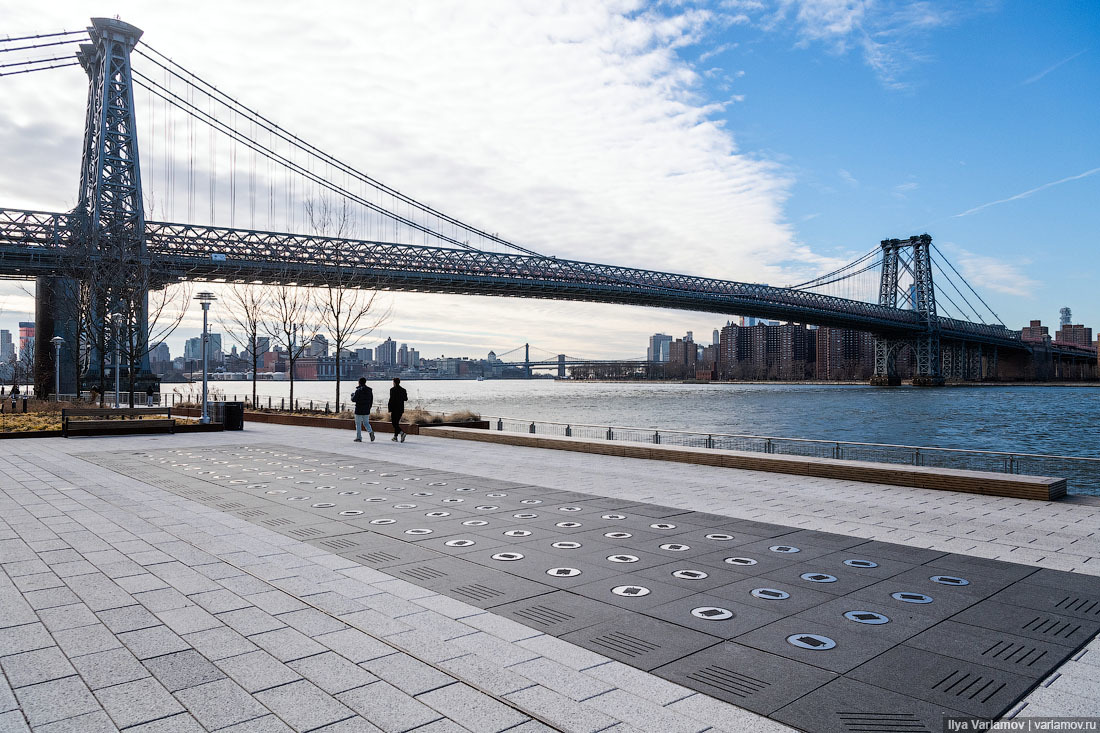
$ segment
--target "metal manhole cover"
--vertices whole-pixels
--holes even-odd
[[[728,609],[717,607],[702,606],[692,609],[690,614],[694,617],[706,620],[715,621],[727,620],[734,617],[734,613]]]
[[[461,503],[465,501],[463,498],[450,497],[442,500],[443,503]]]
[[[700,580],[709,577],[705,571],[685,569],[687,570],[677,570],[672,572],[671,575],[676,578],[690,580]]]
[[[420,481],[420,478],[414,477],[406,477],[402,479],[405,481]]]
[[[581,570],[575,568],[563,567],[558,567],[556,568],[552,568],[546,571],[546,574],[557,577],[575,577],[583,573]]]
[[[811,573],[813,572],[800,575],[801,579],[817,583],[832,583],[837,581],[837,577],[823,573]]]
[[[336,488],[335,486],[327,485],[323,486],[316,487],[320,490],[331,490]]]
[[[459,487],[454,490],[457,492],[468,492],[475,491],[475,489],[474,488],[466,487]]]
[[[358,491],[340,491],[342,492],[338,492],[338,495],[347,496],[358,495],[361,493]]]
[[[626,515],[618,514],[605,514],[600,517],[606,520],[623,520],[627,519]]]
[[[401,503],[397,504],[394,504],[394,508],[401,509],[408,509],[417,508],[418,505],[414,503]]]
[[[751,595],[757,598],[767,600],[784,600],[789,598],[790,594],[782,590],[770,588],[758,588],[751,591]]]
[[[632,537],[632,533],[624,532],[608,532],[603,535],[608,538],[617,539],[624,539]]]
[[[377,519],[371,520],[368,522],[373,525],[388,525],[396,523],[396,519],[385,518],[381,519]]]
[[[516,552],[504,552],[491,555],[491,559],[498,561],[516,561],[524,558],[523,554]]]
[[[528,530],[508,530],[501,533],[505,536],[510,537],[525,537],[529,536],[533,533]]]
[[[489,498],[500,498],[507,497],[508,493],[494,492],[492,493],[488,493],[485,495]]]
[[[462,526],[485,526],[490,523],[486,520],[467,520],[462,522]]]
[[[665,543],[658,546],[662,550],[674,552],[683,552],[691,549],[689,545],[678,543]]]
[[[305,501],[310,499],[312,497],[306,496],[293,496],[286,499],[288,501]]]
[[[890,597],[903,602],[919,604],[925,604],[933,602],[933,597],[924,594],[912,592],[893,592]]]
[[[271,495],[279,495],[289,493],[285,490],[270,490],[265,492],[266,494]]]
[[[465,539],[456,539],[452,540],[445,541],[445,546],[452,547],[467,547],[475,545],[477,543],[473,540]]]
[[[387,497],[367,497],[364,501],[373,503],[390,501]]]
[[[522,519],[533,519],[539,516],[537,513],[524,512],[522,513],[518,513],[511,515],[515,518]]]
[[[554,525],[560,528],[578,528],[582,526],[582,523],[576,522],[559,522]]]
[[[745,566],[757,565],[757,560],[746,557],[728,557],[723,560],[727,564]]]
[[[722,533],[709,533],[705,535],[706,539],[718,541],[729,541],[735,539],[734,535]]]
[[[818,651],[832,649],[836,647],[836,642],[828,637],[816,634],[795,634],[787,637],[787,642],[792,645],[800,648]]]
[[[426,535],[434,533],[434,530],[426,528],[413,528],[404,531],[404,534],[409,535]]]
[[[792,546],[784,545],[776,545],[769,547],[770,551],[783,554],[787,554],[796,553],[800,552],[800,548]]]
[[[450,512],[442,511],[433,511],[425,513],[426,517],[436,518],[441,517],[445,517],[450,516]]]
[[[542,500],[536,499],[526,499],[528,500],[523,500],[519,503],[526,505],[535,505],[543,503]]]
[[[411,496],[418,497],[424,497],[431,496],[434,494],[431,492],[416,492],[411,494]]]
[[[677,525],[670,523],[653,523],[648,526],[654,529],[663,530],[674,529]]]
[[[616,563],[634,563],[640,561],[637,556],[626,554],[616,554],[607,556],[607,560]]]
[[[573,512],[582,511],[583,509],[582,507],[574,506],[564,506],[562,507],[558,507],[558,510],[564,512]]]
[[[844,561],[845,566],[860,568],[874,568],[878,567],[878,563],[869,560],[853,559],[849,559]]]
[[[969,585],[970,580],[955,576],[935,575],[928,578],[932,581],[941,584],[955,586],[964,586]]]
[[[573,541],[560,541],[554,542],[551,546],[557,549],[577,549],[582,547],[582,543]]]
[[[358,510],[346,510],[339,512],[339,515],[344,516],[355,516],[362,515],[364,511]]]
[[[883,614],[871,611],[857,610],[852,610],[844,613],[845,618],[856,623],[878,625],[887,623],[891,620]]]
[[[428,486],[446,486],[448,482],[429,482]]]
[[[321,502],[319,503],[315,503],[310,506],[313,508],[331,508],[335,506],[335,503],[325,502]]]
[[[615,586],[612,590],[613,594],[626,597],[639,597],[647,595],[652,591],[644,586],[634,585]]]
[[[499,509],[501,507],[494,505],[480,505],[473,507],[479,511],[491,511]]]

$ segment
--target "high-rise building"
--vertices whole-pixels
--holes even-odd
[[[322,334],[316,334],[311,341],[307,352],[307,356],[316,357],[327,357],[329,350],[329,343],[326,337]]]
[[[398,349],[396,355],[396,364],[400,366],[408,366],[408,344],[402,343]]]
[[[420,355],[418,350],[414,349],[408,349],[407,356],[406,365],[411,368],[417,368],[420,364]]]
[[[171,360],[170,351],[168,345],[164,342],[160,342],[150,350],[150,362],[170,362]]]
[[[1049,341],[1050,339],[1048,327],[1042,326],[1040,320],[1032,320],[1028,326],[1021,329],[1021,338],[1024,341],[1039,342]]]
[[[372,349],[368,348],[360,348],[355,351],[355,353],[359,361],[365,364],[372,362],[374,358]]]
[[[670,354],[669,363],[688,367],[688,371],[694,372],[697,359],[697,349],[694,342],[690,337],[692,332],[688,332],[688,338],[682,339],[677,339],[670,344],[669,349]]]
[[[1059,310],[1060,316],[1060,320],[1059,322],[1062,327],[1072,324],[1072,310],[1068,307],[1064,307]]]
[[[397,344],[391,338],[387,337],[386,341],[378,345],[376,349],[375,358],[378,363],[382,365],[395,365],[397,357]]]
[[[815,343],[815,378],[822,380],[853,380],[866,379],[873,372],[874,358],[874,336],[866,332],[840,328],[821,327],[812,332]]]
[[[33,360],[33,356],[35,337],[35,326],[34,322],[19,322],[19,359],[28,363]]]
[[[712,345],[716,346],[720,344],[720,333],[718,329],[714,329],[712,335]]]
[[[260,336],[256,338],[256,354],[264,354],[270,350],[270,338],[266,336]]]
[[[647,352],[647,361],[654,362],[669,362],[669,345],[673,339],[671,336],[665,334],[657,333],[650,336]]]
[[[1055,333],[1054,342],[1066,344],[1071,344],[1084,347],[1091,347],[1093,342],[1092,335],[1092,329],[1080,324],[1063,324],[1061,329]]]
[[[15,348],[10,331],[6,330],[0,330],[0,361],[5,362],[12,361],[15,357]]]

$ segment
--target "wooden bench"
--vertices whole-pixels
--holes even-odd
[[[175,420],[171,418],[171,407],[155,407],[151,408],[63,408],[62,413],[62,437],[89,435],[133,434],[167,432],[174,433]]]
[[[1048,477],[823,458],[677,446],[663,446],[627,442],[590,440],[581,438],[421,426],[420,435],[633,458],[650,459],[863,482],[1016,498],[1050,501],[1067,496],[1067,482],[1065,478]]]

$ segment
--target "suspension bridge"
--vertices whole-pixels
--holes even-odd
[[[185,281],[356,288],[598,302],[748,316],[868,331],[876,335],[875,382],[898,384],[897,359],[915,354],[917,384],[935,385],[947,376],[996,372],[997,354],[1026,355],[1033,347],[1006,326],[926,235],[887,240],[846,266],[809,281],[781,287],[558,258],[539,253],[442,212],[375,179],[284,128],[141,40],[143,31],[118,19],[95,18],[88,29],[0,39],[0,77],[81,66],[89,81],[78,202],[73,211],[53,212],[0,208],[0,277],[37,280],[36,361],[42,374],[54,374],[50,338],[58,335],[75,350],[81,341],[75,313],[62,295],[96,276],[104,262],[137,274],[145,293]],[[184,221],[147,221],[145,201],[156,187],[162,211]],[[139,341],[147,341],[148,313],[138,308],[128,325]],[[61,364],[62,392],[73,389],[76,368]],[[139,153],[139,99],[148,125]],[[103,322],[111,302],[102,302],[90,317]],[[1068,348],[1066,358],[1087,358]]]

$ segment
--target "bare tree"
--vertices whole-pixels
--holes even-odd
[[[265,285],[233,284],[226,289],[224,295],[225,308],[218,311],[223,314],[219,318],[223,328],[233,340],[242,346],[251,359],[252,371],[252,407],[257,406],[257,374],[260,357],[259,342],[265,327],[265,319],[271,299],[270,289]]]
[[[352,211],[346,199],[340,199],[339,205],[334,205],[329,198],[323,196],[319,199],[308,199],[304,204],[305,212],[311,228],[315,233],[331,238],[324,243],[329,261],[337,264],[336,272],[328,278],[317,299],[321,325],[327,332],[334,346],[335,373],[336,383],[335,398],[336,410],[340,406],[343,352],[352,349],[390,317],[390,309],[381,310],[378,306],[378,291],[360,289],[354,275],[345,265],[351,244],[344,239],[354,224]]]
[[[295,366],[299,358],[305,354],[310,344],[318,332],[318,311],[312,291],[306,288],[300,287],[294,282],[288,282],[292,277],[288,274],[281,279],[281,283],[271,287],[270,309],[264,320],[264,329],[279,346],[286,351],[287,355],[290,386],[290,403],[293,409],[294,403]]]

